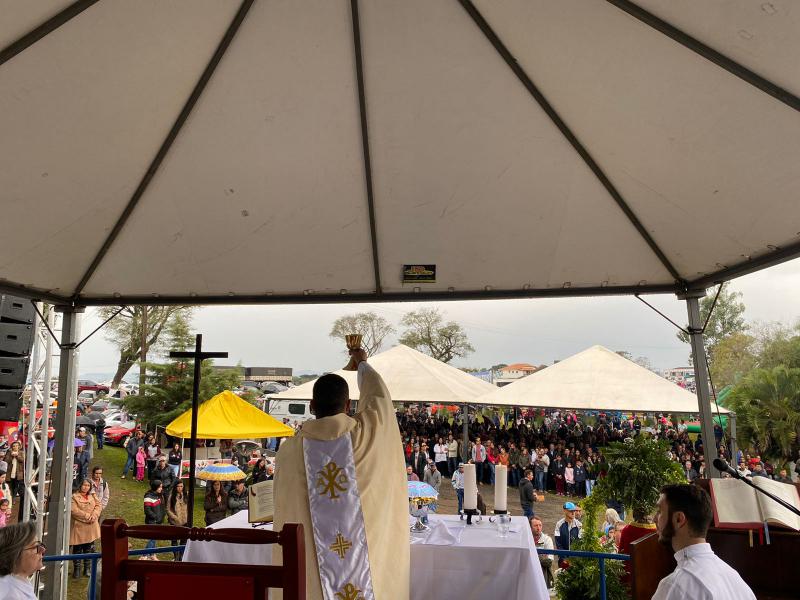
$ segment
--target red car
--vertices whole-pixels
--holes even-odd
[[[90,391],[94,391],[100,393],[108,394],[110,390],[108,386],[103,385],[91,380],[78,380],[78,393],[86,390]]]
[[[129,438],[138,428],[136,421],[128,421],[119,425],[107,428],[104,431],[104,444],[125,446]]]

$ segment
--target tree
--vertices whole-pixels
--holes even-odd
[[[769,323],[767,324],[757,324],[755,333],[758,357],[756,366],[763,369],[770,369],[782,365],[791,368],[800,368],[800,330],[800,326],[796,325],[792,327],[779,323]]]
[[[742,446],[752,447],[758,452],[766,456],[788,460],[794,456],[800,431],[800,369],[778,366],[771,369],[753,369],[729,395],[728,406],[737,414],[737,437],[744,442]]]
[[[651,371],[654,370],[650,359],[644,356],[633,357],[631,353],[621,350],[616,351],[616,353],[621,356],[642,367]]]
[[[734,333],[747,331],[748,327],[743,316],[745,307],[741,299],[741,293],[728,291],[726,282],[721,290],[713,312],[708,322],[704,335],[707,353],[709,361],[713,362],[716,347],[723,339]],[[705,296],[700,302],[700,320],[705,323],[714,300],[715,294]],[[683,342],[689,343],[689,336],[681,330],[676,336]]]
[[[715,350],[714,360],[710,364],[710,374],[716,389],[721,390],[729,385],[734,385],[752,369],[756,366],[757,358],[756,351],[756,339],[752,336],[742,332],[735,332],[719,342]]]
[[[391,324],[383,317],[377,315],[373,312],[366,312],[343,316],[334,321],[329,337],[344,343],[345,335],[356,333],[362,335],[362,347],[368,356],[372,356],[379,351],[386,337],[395,331]]]
[[[635,521],[642,521],[653,513],[657,504],[661,487],[671,483],[683,483],[685,479],[679,463],[670,460],[667,454],[670,448],[669,442],[665,440],[657,440],[645,435],[638,435],[623,442],[613,442],[603,450],[603,454],[609,465],[606,476],[598,480],[591,497],[600,503],[613,498],[621,502],[626,508],[630,508]]]
[[[190,346],[193,338],[190,331],[192,308],[183,306],[128,306],[116,317],[105,326],[105,337],[119,349],[120,353],[117,369],[113,378],[112,387],[117,387],[133,365],[140,361],[143,327],[146,312],[146,351],[185,350]],[[103,307],[98,315],[104,320],[110,317],[117,309],[113,307]]]
[[[456,357],[462,357],[474,351],[474,347],[469,343],[466,333],[460,325],[452,321],[443,324],[443,316],[439,310],[432,308],[424,308],[419,310],[406,313],[400,323],[406,328],[398,342],[426,353],[440,361],[447,363]]]
[[[174,361],[163,364],[146,363],[148,382],[139,394],[127,397],[124,402],[129,411],[136,414],[141,422],[153,427],[157,425],[166,425],[190,408],[193,389],[193,367],[191,362]],[[199,396],[200,404],[226,389],[232,389],[238,386],[240,381],[240,371],[236,369],[226,369],[218,370],[213,367],[213,361],[207,360],[202,362]]]

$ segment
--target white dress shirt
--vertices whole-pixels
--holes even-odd
[[[28,580],[12,574],[0,577],[0,597],[4,600],[36,600],[36,596],[32,584]]]
[[[755,595],[735,570],[722,560],[716,556],[708,543],[702,543],[689,546],[675,553],[676,569],[668,576],[661,580],[652,600],[744,600],[755,600]]]

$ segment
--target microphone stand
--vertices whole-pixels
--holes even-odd
[[[800,510],[769,492],[757,486],[749,479],[741,474],[730,466],[730,471],[726,471],[733,477],[742,481],[754,489],[770,498],[782,506],[796,515],[800,517]]]

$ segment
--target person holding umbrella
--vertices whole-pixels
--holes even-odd
[[[83,481],[87,479],[88,472],[89,456],[85,449],[86,443],[82,440],[78,438],[75,438],[74,443],[75,447],[75,451],[73,471],[73,490],[77,491],[78,485]]]

